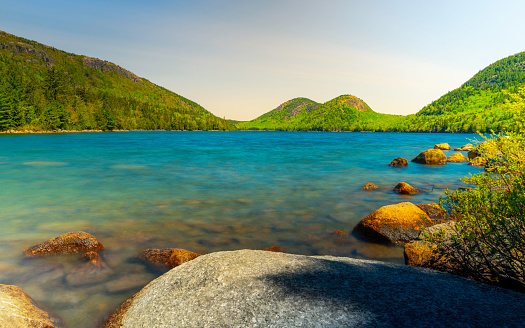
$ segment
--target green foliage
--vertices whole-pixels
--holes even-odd
[[[20,38],[0,31],[0,131],[11,130],[113,130],[117,129],[174,130],[229,130],[233,128],[232,124],[213,115],[197,104],[135,75],[114,64],[93,58],[71,54],[31,41]]]
[[[525,292],[525,136],[514,134],[507,137],[503,136],[495,137],[486,140],[478,150],[486,165],[487,171],[464,178],[462,181],[477,186],[473,190],[469,191],[460,190],[447,192],[446,197],[441,203],[451,210],[451,216],[458,219],[455,225],[455,235],[452,243],[441,240],[441,245],[446,246],[446,254],[450,256],[460,264],[464,272],[482,281],[496,282]]]

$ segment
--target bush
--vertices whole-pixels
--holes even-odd
[[[525,151],[525,136],[513,135],[504,136],[493,136],[484,141],[486,147],[478,146],[479,153],[486,165],[484,172],[463,178],[462,181],[475,186],[472,190],[447,191],[446,197],[441,199],[441,205],[449,210],[452,218],[456,219],[455,234],[447,241],[438,236],[427,236],[427,240],[437,243],[453,261],[457,263],[465,275],[478,280],[493,283],[525,292]]]

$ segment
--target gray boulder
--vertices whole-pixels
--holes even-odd
[[[104,327],[326,327],[515,327],[522,326],[525,321],[525,294],[486,285],[455,276],[431,270],[389,263],[348,258],[325,256],[314,257],[273,252],[245,250],[207,254],[176,267],[150,283],[120,307],[109,319]]]

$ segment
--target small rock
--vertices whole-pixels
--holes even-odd
[[[436,144],[434,147],[434,149],[445,150],[450,150],[451,148],[449,144],[447,143],[439,143],[441,144]]]
[[[286,251],[282,248],[278,246],[272,246],[270,247],[265,249],[265,251],[278,252],[286,253]]]
[[[107,280],[109,276],[113,275],[113,270],[109,268],[105,262],[101,259],[98,253],[94,252],[88,252],[82,256],[88,262],[78,266],[72,269],[70,273],[66,277],[66,281],[72,286],[78,286],[96,284]]]
[[[364,187],[361,189],[368,190],[374,190],[379,189],[379,187],[373,183],[369,183],[371,182],[367,183],[366,183]]]
[[[42,243],[35,245],[24,250],[25,256],[39,256],[44,255],[67,254],[79,253],[84,252],[102,250],[104,247],[97,238],[86,232],[78,231],[80,232],[71,232],[51,239]]]
[[[413,187],[407,183],[403,182],[399,182],[394,188],[393,190],[397,193],[405,195],[413,195],[421,193],[421,190]]]
[[[389,166],[396,167],[404,167],[408,166],[408,161],[404,158],[399,157],[395,159],[389,164]]]
[[[455,153],[453,154],[447,158],[447,162],[456,162],[454,163],[463,162],[467,162],[468,160],[469,159],[462,154],[460,153]]]
[[[30,296],[17,286],[0,284],[0,327],[48,328],[61,328],[66,326],[60,318],[41,309]]]
[[[140,255],[140,259],[144,261],[155,268],[155,269],[163,271],[164,270],[173,268],[183,263],[187,262],[196,258],[201,255],[196,253],[182,249],[174,248],[166,248],[162,249],[147,249],[142,251]]]
[[[421,227],[431,226],[435,223],[425,212],[415,205],[409,202],[406,202],[397,204],[384,206],[375,211],[360,221],[353,231],[370,240],[378,242],[384,242],[398,244],[403,244],[417,238],[420,232]]]
[[[474,149],[474,146],[473,145],[469,143],[470,144],[463,145],[463,146],[459,148],[456,148],[453,150],[458,151],[470,151]]]
[[[446,156],[440,149],[431,149],[424,151],[419,154],[414,158],[413,157],[412,162],[423,164],[442,165],[446,164],[447,157]]]
[[[131,274],[127,274],[123,276],[118,279],[110,281],[105,284],[105,290],[110,293],[114,294],[127,292],[131,290],[136,290],[148,284],[153,278],[151,274],[137,273],[133,273]]]

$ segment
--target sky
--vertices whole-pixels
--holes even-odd
[[[115,63],[136,74],[198,103],[217,116],[238,120],[251,120],[296,97],[304,97],[322,103],[344,94],[353,95],[363,100],[376,112],[405,115],[415,113],[444,94],[458,87],[483,68],[498,60],[525,50],[525,0],[478,1],[446,0],[228,0],[149,0],[82,0],[12,1],[0,0],[0,30],[69,52],[98,58]]]

